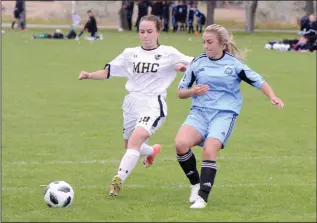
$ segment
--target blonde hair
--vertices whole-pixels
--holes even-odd
[[[227,29],[220,25],[216,24],[212,24],[212,25],[207,26],[204,32],[213,32],[217,33],[218,39],[220,43],[225,45],[225,51],[226,51],[239,59],[239,60],[244,61],[246,58],[246,51],[242,52],[236,45],[235,40],[234,42],[233,36]]]

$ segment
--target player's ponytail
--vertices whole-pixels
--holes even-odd
[[[223,27],[223,26],[216,24],[211,24],[213,25],[209,25],[205,30],[205,32],[214,32],[218,34],[219,42],[225,45],[225,51],[231,54],[239,59],[239,60],[244,61],[246,57],[246,51],[243,52],[237,47],[232,34],[229,34],[228,30]]]

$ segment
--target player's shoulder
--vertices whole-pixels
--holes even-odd
[[[161,46],[157,49],[164,52],[169,53],[177,52],[178,51],[175,47],[166,45],[159,45]]]
[[[124,53],[133,53],[139,51],[140,51],[141,47],[137,46],[138,47],[129,47],[124,49],[123,52]]]
[[[239,65],[244,65],[244,62],[240,59],[232,54],[228,52],[225,52],[225,55],[223,59],[228,60],[233,63]]]
[[[190,65],[192,66],[197,64],[201,62],[202,61],[203,61],[207,58],[208,58],[206,54],[207,53],[203,53],[201,54],[193,59],[193,60]]]
[[[139,51],[140,53],[141,47],[128,47],[130,48],[125,48],[122,52],[121,54],[125,56],[126,57],[133,57],[136,53],[137,55]]]

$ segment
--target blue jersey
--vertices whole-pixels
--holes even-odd
[[[259,89],[264,82],[264,79],[258,74],[252,70],[246,65],[232,55],[226,52],[223,57],[217,60],[210,59],[205,53],[195,58],[186,71],[179,85],[179,89],[190,89],[194,83],[209,86],[209,90],[206,94],[199,96],[192,96],[192,107],[203,108],[226,111],[232,111],[239,115],[243,99],[240,90],[240,84],[242,80]]]
[[[205,15],[202,14],[204,13],[201,13],[198,9],[195,11],[195,15],[199,18],[200,18]]]

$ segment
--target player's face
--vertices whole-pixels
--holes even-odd
[[[151,21],[142,21],[139,26],[139,34],[141,42],[142,42],[143,48],[148,49],[156,48],[157,46],[157,42],[159,35],[159,33],[156,28],[155,22]]]
[[[214,58],[218,56],[223,54],[222,53],[224,49],[224,45],[219,42],[219,39],[217,33],[211,32],[204,32],[203,35],[203,45],[205,52],[209,58]]]

